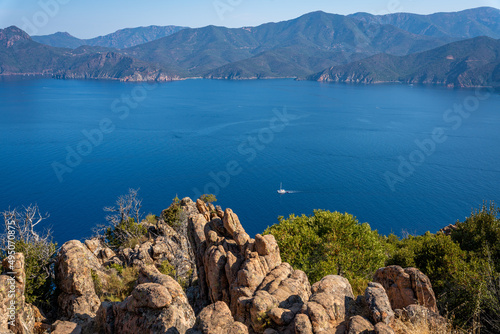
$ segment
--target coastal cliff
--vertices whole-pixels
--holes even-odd
[[[173,225],[167,222],[173,206],[165,210],[156,221],[146,221],[142,223],[147,229],[147,237],[134,245],[113,250],[98,237],[82,241],[67,241],[58,251],[55,266],[55,280],[57,284],[57,315],[52,319],[46,319],[37,308],[25,302],[23,297],[25,284],[22,253],[16,254],[16,322],[9,325],[8,308],[9,275],[0,276],[2,298],[0,304],[0,333],[9,333],[138,333],[291,333],[401,333],[402,324],[409,321],[435,328],[446,328],[446,321],[437,313],[436,300],[429,278],[416,268],[389,266],[377,270],[363,295],[355,297],[349,281],[342,276],[328,275],[311,285],[304,271],[293,269],[290,264],[282,262],[278,245],[273,235],[256,235],[253,239],[248,235],[234,212],[202,201],[185,198],[177,204],[180,209],[179,221]],[[129,290],[120,300],[116,300],[116,280],[125,281],[127,274],[134,278],[128,281]]]

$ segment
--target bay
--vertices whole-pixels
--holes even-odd
[[[161,214],[175,196],[193,198],[204,192],[216,193],[220,206],[232,208],[252,237],[277,221],[277,217],[292,214],[312,214],[314,209],[348,212],[385,234],[393,232],[397,234],[433,232],[468,215],[486,200],[500,200],[500,130],[500,96],[483,91],[450,89],[438,87],[395,85],[342,85],[290,80],[236,81],[190,80],[153,85],[100,81],[37,80],[0,80],[0,210],[35,203],[50,216],[45,225],[52,228],[58,243],[90,236],[94,225],[105,223],[103,207],[110,205],[130,188],[139,188],[145,213]],[[296,192],[283,195],[276,194],[281,182],[284,188]]]

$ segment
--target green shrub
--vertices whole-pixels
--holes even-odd
[[[208,203],[212,203],[217,201],[217,199],[215,195],[211,194],[205,194],[200,197],[200,198],[203,202]]]
[[[320,210],[316,210],[312,216],[304,216],[299,217],[292,215],[287,219],[279,218],[279,223],[267,228],[264,234],[272,234],[278,243],[283,261],[291,264],[294,268],[302,270],[307,274],[311,283],[315,283],[326,275],[335,274],[341,275],[349,279],[355,293],[362,294],[368,282],[371,278],[375,270],[384,265],[386,258],[383,245],[377,232],[372,230],[367,223],[361,224],[352,215]]]
[[[103,295],[103,286],[101,281],[97,273],[94,269],[91,269],[91,275],[94,286],[95,293],[99,296]]]
[[[421,236],[412,236],[399,240],[386,241],[392,244],[393,251],[386,265],[396,264],[405,267],[411,266],[416,267],[430,278],[437,299],[438,307],[443,314],[447,314],[454,319],[454,324],[459,327],[471,328],[479,325],[481,315],[490,303],[488,295],[485,271],[487,264],[485,260],[462,249],[452,238],[441,233],[433,234],[428,232]]]
[[[121,265],[117,263],[112,263],[111,265],[107,266],[107,269],[113,269],[117,271],[117,273],[121,275],[123,273],[124,267]]]
[[[162,212],[162,218],[167,224],[175,229],[179,227],[181,222],[180,221],[182,210],[183,212],[180,202],[179,198],[176,196],[173,200],[171,205],[166,209]]]
[[[57,244],[52,242],[40,241],[39,242],[33,241],[28,243],[22,240],[17,240],[15,243],[15,251],[18,253],[23,253],[25,260],[26,283],[25,292],[26,302],[39,305],[46,303],[50,303],[50,299],[54,286],[52,274],[52,266],[56,254]]]
[[[142,200],[138,198],[138,190],[129,189],[129,193],[118,198],[114,207],[105,207],[104,211],[109,212],[105,219],[108,221],[108,226],[98,226],[96,232],[100,235],[103,231],[104,239],[108,246],[116,250],[121,247],[132,248],[139,243],[145,240],[148,231],[146,226],[142,222],[142,215],[141,210],[142,204]]]
[[[158,217],[156,215],[150,214],[146,216],[146,222],[153,225],[156,225],[158,221]]]
[[[169,261],[165,260],[159,265],[158,269],[162,274],[170,276],[175,279],[176,277],[176,271],[174,267],[174,266],[171,265]]]
[[[9,209],[0,213],[4,220],[4,234],[0,236],[0,257],[2,259],[8,255],[8,248],[13,244],[15,253],[23,253],[24,257],[26,278],[25,283],[25,297],[27,302],[33,304],[46,311],[53,311],[53,304],[56,302],[54,272],[54,266],[56,254],[57,244],[52,241],[52,235],[50,230],[46,230],[41,233],[38,225],[48,218],[50,215],[41,213],[38,206],[33,204],[19,209]]]
[[[457,222],[457,229],[453,231],[451,235],[452,239],[458,243],[462,249],[469,252],[475,256],[485,259],[490,258],[492,259],[495,267],[495,271],[500,272],[500,230],[499,207],[498,209],[493,202],[488,205],[484,204],[480,210],[474,210],[468,218],[463,222]]]
[[[105,231],[105,235],[104,233],[106,243],[113,249],[117,249],[121,247],[128,248],[133,248],[144,239],[147,234],[147,227],[140,223],[136,223],[133,218],[129,218],[128,220],[124,220],[113,227],[108,227]]]
[[[130,295],[136,284],[139,275],[139,271],[137,267],[127,267],[122,269],[121,274],[117,270],[110,273],[106,281],[102,286],[100,294],[96,292],[102,301],[120,302]],[[96,283],[94,279],[94,287]]]

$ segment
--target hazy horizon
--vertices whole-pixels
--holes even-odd
[[[194,0],[189,3],[177,1],[162,2],[151,0],[138,3],[128,0],[110,0],[105,3],[89,0],[84,3],[73,0],[28,0],[21,4],[14,0],[4,0],[0,6],[0,21],[3,28],[14,25],[26,31],[31,35],[48,35],[58,32],[66,32],[78,38],[87,39],[105,35],[122,29],[151,26],[166,26],[171,25],[195,28],[213,25],[234,28],[249,26],[257,26],[265,23],[290,20],[314,11],[322,11],[334,14],[348,15],[359,12],[365,12],[377,15],[404,12],[424,15],[440,12],[453,12],[482,7],[491,7],[500,9],[500,0],[486,0],[476,1],[473,7],[469,1],[445,1],[438,3],[427,0],[420,1],[378,0],[372,1],[362,0],[345,3],[323,0],[317,0],[305,3],[294,0],[253,0],[252,2],[243,0]]]

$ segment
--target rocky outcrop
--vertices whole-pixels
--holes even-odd
[[[198,201],[197,206],[199,213],[191,216],[189,220],[189,234],[195,251],[201,288],[201,294],[205,299],[206,304],[222,301],[228,305],[235,319],[247,325],[257,332],[264,332],[266,327],[281,328],[289,326],[304,304],[308,301],[311,294],[309,282],[304,272],[293,270],[289,264],[282,264],[278,246],[272,235],[256,235],[255,239],[251,239],[243,228],[236,214],[229,209],[224,212],[218,208],[213,212],[207,208],[203,202]]]
[[[56,260],[56,281],[61,292],[58,297],[60,320],[51,326],[54,333],[110,334],[149,333],[227,334],[263,333],[268,334],[355,334],[359,333],[393,334],[404,322],[438,328],[447,322],[435,312],[436,302],[429,278],[416,269],[391,266],[379,269],[365,291],[356,301],[347,278],[335,275],[327,276],[311,286],[305,273],[282,261],[277,243],[272,235],[256,235],[253,240],[245,231],[237,215],[230,209],[224,210],[199,200],[194,202],[187,198],[180,202],[181,213],[179,223],[169,224],[163,220],[170,216],[167,212],[157,223],[144,223],[149,232],[148,237],[133,248],[111,250],[101,239],[95,238],[82,242],[74,240],[63,244]],[[114,264],[137,267],[138,279],[132,282],[130,295],[120,302],[101,302],[95,290],[106,289],[106,283],[99,289],[97,281],[105,282],[119,271],[107,267]],[[15,329],[8,329],[6,317],[0,319],[0,333],[33,333],[34,309],[24,303],[24,261],[19,253],[16,257],[16,288],[20,293],[15,300],[24,306]],[[7,276],[0,276],[0,311],[7,313]],[[165,260],[175,268],[175,278],[160,273],[158,268]],[[199,284],[181,286],[176,279],[185,277]]]
[[[402,309],[413,304],[418,304],[426,307],[432,311],[437,312],[436,299],[429,278],[419,270],[415,268],[408,268],[404,269],[399,266],[390,266],[378,269],[374,276],[374,281],[380,283],[386,291],[393,309]]]
[[[439,230],[439,232],[445,234],[443,235],[449,236],[456,230],[458,229],[457,224],[449,224],[449,225]]]
[[[129,296],[121,303],[102,303],[97,313],[96,322],[96,327],[100,333],[185,333],[195,324],[195,315],[181,286],[171,277],[160,273],[154,266],[150,265],[141,268],[138,284]]]
[[[80,241],[72,240],[64,244],[59,252],[56,262],[56,281],[61,292],[58,297],[58,302],[61,314],[63,319],[72,321],[90,329],[93,325],[93,320],[100,305],[100,300],[95,292],[92,271],[99,272],[101,267],[100,263],[96,256],[86,247]]]
[[[15,253],[11,259],[5,258],[2,263],[2,267],[8,275],[0,275],[0,310],[1,314],[0,319],[0,333],[29,334],[33,333],[35,323],[35,319],[33,309],[30,304],[26,303],[24,294],[26,281],[26,274],[24,268],[24,257],[22,253]]]
[[[204,308],[198,316],[196,320],[196,323],[192,330],[187,333],[191,334],[248,334],[248,328],[243,324],[234,320],[227,304],[223,302],[218,302]]]
[[[391,323],[394,318],[394,313],[391,307],[389,299],[382,285],[374,282],[370,282],[365,292],[365,299],[368,305],[370,317],[374,324],[381,322],[387,324]]]
[[[447,324],[446,319],[439,315],[439,313],[433,311],[423,306],[414,304],[408,306],[402,310],[402,319],[410,322],[417,325],[426,325],[431,328],[436,329],[445,329]]]
[[[57,320],[52,326],[52,329],[51,334],[82,334],[82,330],[81,326],[73,322]]]
[[[320,282],[315,283],[312,287],[312,296],[303,308],[304,312],[310,318],[314,333],[326,333],[335,332],[337,327],[341,325],[346,319],[350,305],[354,302],[354,297],[351,286],[346,278],[334,275],[324,277]]]
[[[375,332],[377,334],[395,334],[395,331],[388,325],[382,322],[381,322],[379,323],[378,323],[374,326]]]
[[[370,334],[374,333],[374,326],[366,319],[358,315],[353,317],[352,317],[349,322],[348,329],[346,334]]]

